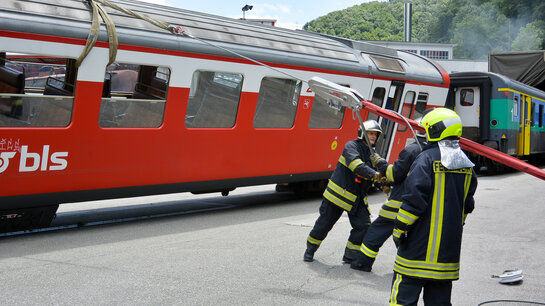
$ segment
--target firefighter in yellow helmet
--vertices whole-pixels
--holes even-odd
[[[462,123],[460,118],[453,110],[437,107],[423,117],[421,123],[425,129],[429,143],[414,161],[405,182],[401,205],[394,223],[393,238],[398,249],[395,261],[390,301],[390,305],[416,305],[423,288],[423,300],[426,305],[451,305],[452,281],[459,279],[461,243],[462,239],[462,230],[467,214],[472,212],[474,205],[473,196],[477,186],[477,179],[472,167],[474,166],[461,149],[458,142],[462,132]]]
[[[387,200],[381,207],[378,217],[372,222],[365,235],[360,248],[361,252],[356,260],[352,261],[351,268],[367,272],[372,271],[372,266],[378,254],[380,248],[384,243],[392,234],[395,219],[399,208],[401,204],[401,200],[404,190],[404,182],[406,177],[413,162],[422,150],[422,147],[426,145],[426,133],[417,130],[415,137],[415,142],[409,144],[400,152],[397,160],[391,165],[383,159],[375,160],[373,154],[370,158],[374,166],[381,174],[386,179],[386,183],[393,185],[391,192]],[[420,122],[421,118],[414,120]]]
[[[358,254],[362,240],[370,224],[370,216],[367,199],[367,193],[372,184],[379,178],[379,173],[373,169],[369,158],[372,153],[365,141],[364,133],[360,126],[357,139],[347,142],[331,177],[324,193],[322,203],[319,210],[320,214],[307,239],[307,246],[303,260],[311,263],[315,252],[344,211],[347,211],[349,220],[352,227],[342,260],[347,263],[352,262]],[[376,120],[368,120],[363,124],[372,147],[382,131]]]

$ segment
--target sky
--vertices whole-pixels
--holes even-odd
[[[334,11],[340,10],[363,3],[373,1],[371,0],[269,0],[253,2],[244,0],[243,1],[215,0],[139,0],[142,1],[164,5],[221,16],[233,18],[243,18],[242,8],[247,4],[253,6],[253,9],[245,12],[245,18],[250,19],[277,19],[276,26],[292,29],[301,29],[304,24],[316,18],[327,14]]]

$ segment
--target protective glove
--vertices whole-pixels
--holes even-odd
[[[373,182],[378,183],[382,182],[383,177],[382,176],[380,172],[379,171],[375,172],[375,173],[372,178],[371,178]]]
[[[407,232],[399,230],[400,229],[394,228],[393,234],[392,237],[395,244],[396,248],[398,248],[406,241],[407,237]]]
[[[386,162],[379,154],[375,153],[372,153],[369,158],[373,167],[376,168],[378,164],[382,161]]]
[[[379,188],[386,194],[389,194],[391,190],[390,184],[389,183],[386,178],[382,176],[380,172],[377,171],[373,176],[371,179],[374,187]]]

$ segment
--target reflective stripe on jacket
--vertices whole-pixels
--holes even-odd
[[[404,148],[399,154],[398,158],[394,163],[389,165],[385,163],[377,166],[382,175],[386,177],[388,181],[394,184],[389,197],[386,203],[382,205],[379,215],[385,218],[393,220],[395,219],[399,208],[401,205],[401,198],[403,194],[403,183],[408,173],[413,162],[421,151],[420,146],[416,143],[411,143]]]
[[[347,211],[351,211],[353,207],[361,203],[367,207],[367,200],[366,196],[376,171],[371,168],[371,163],[369,159],[370,154],[367,145],[360,139],[349,141],[345,146],[342,154],[339,159],[335,169],[330,179],[326,189],[323,195],[327,200]],[[360,182],[356,181],[357,177]]]
[[[404,275],[420,278],[442,280],[455,280],[459,278],[459,267],[462,236],[463,216],[474,209],[474,201],[473,196],[477,186],[477,179],[473,169],[469,168],[450,170],[442,166],[440,151],[436,143],[432,143],[415,160],[406,179],[402,204],[395,222],[394,236],[399,237],[407,232],[406,241],[399,246],[393,270]]]

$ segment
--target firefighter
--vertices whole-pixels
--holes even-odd
[[[416,141],[408,145],[399,153],[399,157],[393,164],[389,164],[379,156],[374,154],[370,158],[374,167],[378,170],[388,183],[393,185],[390,195],[387,200],[382,206],[378,216],[371,224],[367,231],[360,248],[361,252],[356,260],[352,261],[351,268],[367,272],[370,272],[373,264],[381,246],[392,234],[394,224],[394,220],[401,205],[401,197],[403,194],[403,183],[413,162],[421,151],[421,147],[426,144],[426,134],[417,130],[416,135]]]
[[[405,181],[401,205],[394,223],[393,238],[398,249],[394,267],[394,274],[391,290],[390,305],[416,305],[423,288],[423,297],[425,305],[451,305],[452,281],[459,279],[459,271],[463,224],[468,213],[472,212],[474,205],[473,196],[477,186],[477,179],[473,168],[474,164],[470,161],[461,149],[458,142],[462,132],[462,123],[460,118],[454,111],[444,108],[437,108],[423,116],[421,124],[425,129],[429,143],[415,160]]]
[[[358,132],[358,139],[352,140],[347,143],[325,190],[322,203],[319,210],[320,214],[307,239],[307,246],[304,256],[304,261],[312,262],[314,254],[343,212],[347,211],[350,223],[352,227],[342,260],[348,264],[356,257],[363,238],[370,223],[370,214],[367,199],[367,192],[370,187],[379,177],[379,173],[372,168],[369,157],[372,153],[364,138],[364,131],[360,128]],[[368,120],[363,123],[372,147],[382,132],[381,128],[375,120]]]

